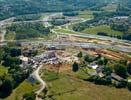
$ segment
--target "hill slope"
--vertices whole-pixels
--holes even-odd
[[[0,0],[0,19],[4,19],[9,17],[17,15],[34,13],[47,12],[54,12],[65,11],[80,10],[84,9],[93,8],[95,7],[96,8],[101,6],[107,3],[108,2],[103,2],[108,0]]]

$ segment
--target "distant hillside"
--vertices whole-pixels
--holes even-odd
[[[65,11],[80,10],[87,9],[100,10],[99,8],[103,7],[104,6],[109,3],[117,3],[123,5],[123,7],[127,10],[129,10],[131,7],[131,0],[0,0],[0,20],[13,16],[27,14],[37,13],[44,12],[56,12]]]
[[[28,14],[43,12],[54,12],[65,11],[80,10],[92,8],[98,8],[103,5],[107,3],[103,1],[108,1],[106,0],[0,0],[0,20],[7,18],[11,16],[19,15],[23,14],[27,14],[28,12]]]

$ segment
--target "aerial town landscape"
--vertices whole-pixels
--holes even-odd
[[[0,100],[131,100],[131,0],[12,0],[0,0]]]

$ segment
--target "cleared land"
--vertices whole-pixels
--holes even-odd
[[[106,25],[99,25],[101,26],[97,26],[90,28],[88,28],[82,31],[82,32],[86,33],[97,34],[99,32],[103,32],[108,34],[109,35],[119,35],[120,36],[124,33],[117,31],[115,31],[110,28],[110,26]]]

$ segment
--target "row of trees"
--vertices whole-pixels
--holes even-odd
[[[119,23],[114,23],[111,25],[111,29],[118,31],[120,31],[124,32],[128,31],[129,27],[128,25]]]
[[[24,15],[18,16],[13,20],[16,21],[27,21],[34,20],[38,20],[42,17],[41,16],[40,14],[30,14],[28,15]]]
[[[53,19],[51,22],[51,24],[56,25],[54,26],[65,25],[63,24],[69,23],[69,21],[65,19]]]
[[[74,11],[70,12],[63,12],[63,15],[66,16],[76,16],[80,13],[76,12],[72,12]]]

